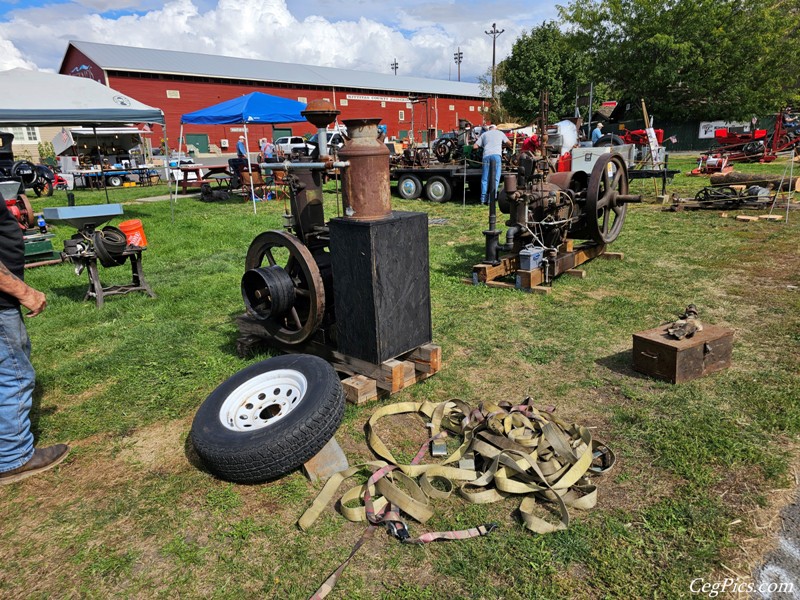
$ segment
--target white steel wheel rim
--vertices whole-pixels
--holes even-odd
[[[413,180],[409,179],[405,179],[402,183],[402,188],[406,195],[411,195],[415,193],[417,189],[417,185]]]
[[[308,383],[304,375],[298,371],[290,369],[281,369],[260,374],[241,384],[227,396],[220,409],[219,418],[224,427],[232,431],[243,432],[255,431],[273,425],[286,417],[300,405],[306,394]]]
[[[434,181],[430,186],[429,190],[429,194],[431,197],[431,199],[438,200],[444,197],[445,190],[443,182],[438,181]]]

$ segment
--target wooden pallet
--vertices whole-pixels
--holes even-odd
[[[599,257],[619,260],[623,258],[623,253],[606,252],[606,245],[589,242],[574,247],[572,240],[568,240],[560,248],[555,260],[554,273],[549,274],[549,282],[546,277],[543,269],[523,270],[519,268],[519,258],[517,254],[512,254],[501,256],[498,265],[478,264],[473,267],[472,280],[464,280],[474,285],[484,284],[489,287],[516,289],[532,293],[551,293],[551,288],[545,286],[555,277],[562,274],[584,278],[586,272],[575,268],[594,258]],[[514,275],[514,283],[499,280]]]
[[[247,315],[240,315],[236,320],[240,334],[237,340],[237,351],[240,356],[246,356],[257,348],[265,345],[290,353],[302,353],[316,355],[330,362],[337,372],[346,376],[342,381],[347,401],[357,405],[394,394],[433,375],[441,369],[441,347],[432,343],[424,344],[395,358],[379,364],[374,364],[339,352],[330,345],[314,339],[295,345],[282,344],[269,337],[261,322]]]

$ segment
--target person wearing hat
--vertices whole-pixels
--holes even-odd
[[[602,128],[603,130],[603,123],[598,122],[595,128],[592,132],[591,137],[592,144],[596,144],[597,142],[603,135]]]
[[[492,172],[494,176],[493,183],[492,196],[496,195],[499,185],[501,174],[501,158],[503,146],[511,146],[510,141],[504,133],[498,130],[495,124],[491,124],[485,132],[481,134],[473,146],[474,149],[483,148],[481,187],[481,204],[485,205],[488,204],[489,179]]]
[[[236,147],[237,154],[237,158],[242,159],[247,159],[247,150],[245,142],[245,138],[243,135],[239,137]]]

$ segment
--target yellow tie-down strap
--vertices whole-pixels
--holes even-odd
[[[373,516],[391,505],[423,524],[433,515],[431,500],[445,498],[455,491],[471,503],[491,503],[516,495],[522,498],[519,510],[524,526],[535,533],[547,533],[565,529],[569,524],[569,508],[587,510],[596,504],[597,490],[588,477],[607,473],[613,466],[616,457],[606,445],[593,439],[587,428],[575,424],[567,425],[549,412],[536,409],[531,398],[526,398],[521,404],[484,402],[475,408],[458,399],[440,403],[406,402],[380,407],[370,418],[366,426],[368,446],[378,456],[377,460],[354,466],[332,476],[297,523],[302,530],[307,530],[333,500],[344,482],[357,475],[374,474],[383,469],[377,481],[358,484],[347,489],[339,498],[337,509],[350,521],[376,521]],[[417,412],[427,420],[433,438],[440,439],[448,432],[461,437],[460,446],[438,464],[401,464],[376,433],[375,424],[384,417]],[[534,514],[548,512],[536,507],[537,501],[553,503],[561,516],[555,523]],[[458,460],[474,456],[474,464],[481,470],[458,468]]]

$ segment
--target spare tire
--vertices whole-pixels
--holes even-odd
[[[25,160],[18,160],[12,164],[11,171],[11,176],[20,180],[26,188],[33,186],[33,184],[37,182],[38,176],[35,166],[29,161]]]
[[[595,147],[624,145],[625,143],[621,137],[614,134],[605,134],[596,141],[593,145]]]
[[[197,410],[189,436],[197,453],[210,472],[224,480],[240,483],[261,483],[288,474],[317,454],[336,432],[343,416],[345,401],[344,392],[337,374],[328,362],[316,356],[294,354],[275,357],[252,365],[238,372],[215,389]]]

